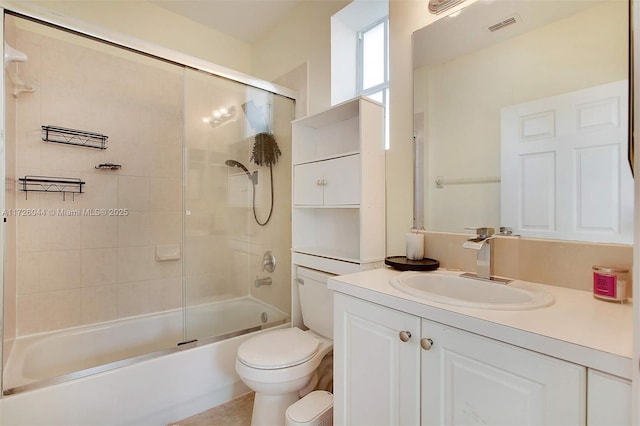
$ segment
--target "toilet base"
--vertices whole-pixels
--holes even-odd
[[[289,406],[299,400],[299,394],[297,391],[284,394],[274,395],[263,394],[257,392],[255,393],[252,417],[251,426],[266,426],[285,425],[286,411]]]

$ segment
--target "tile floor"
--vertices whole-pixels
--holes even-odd
[[[253,406],[253,401],[254,393],[251,392],[221,405],[183,420],[173,422],[168,426],[246,426],[250,425]]]

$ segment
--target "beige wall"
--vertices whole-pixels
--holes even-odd
[[[147,1],[122,1],[114,0],[108,1],[66,0],[23,0],[15,2],[6,1],[10,9],[12,3],[21,7],[34,8],[53,12],[59,15],[118,32],[125,35],[149,42],[245,73],[251,73],[251,48],[249,44],[168,11]]]
[[[409,0],[390,0],[389,5],[390,27],[389,41],[390,59],[390,149],[386,155],[387,199],[387,255],[402,255],[406,252],[404,236],[413,223],[413,76],[411,34],[435,19],[426,11],[425,1]]]
[[[272,81],[308,61],[308,113],[312,114],[325,110],[331,106],[331,36],[330,17],[347,5],[350,1],[342,0],[318,1],[318,0],[303,2],[291,10],[274,28],[252,45],[252,74],[261,78]]]

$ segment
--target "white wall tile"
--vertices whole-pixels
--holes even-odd
[[[81,320],[82,324],[88,324],[113,320],[117,318],[118,300],[117,284],[112,285],[82,288],[82,297]]]
[[[118,300],[118,317],[122,318],[125,317],[144,314],[150,312],[150,286],[149,281],[138,281],[118,284],[117,296]]]
[[[182,183],[181,179],[175,178],[167,178],[157,177],[151,180],[151,210],[165,212],[176,212],[182,210]]]
[[[82,233],[82,248],[96,248],[117,247],[118,233],[118,218],[114,216],[83,216],[81,219]]]
[[[17,294],[27,294],[39,291],[40,275],[40,252],[18,252],[17,259]]]
[[[51,292],[57,290],[80,288],[81,266],[81,259],[80,250],[66,250],[64,251],[44,251],[40,252],[40,281],[39,290],[42,292]]]
[[[182,286],[182,279],[178,277],[156,280],[152,280],[149,282],[150,288],[150,307],[151,311],[160,311],[181,308],[183,295]]]
[[[118,204],[118,176],[110,171],[105,171],[97,172],[86,172],[82,174],[82,179],[86,182],[85,189],[85,193],[79,197],[83,208],[87,209],[116,208]],[[104,162],[109,162],[105,160],[97,163]]]
[[[114,284],[117,282],[118,270],[118,259],[117,248],[99,248],[97,249],[83,249],[81,253],[81,262],[82,266],[81,279],[81,286],[86,287],[110,284]]]
[[[40,250],[63,250],[80,249],[82,245],[82,229],[80,225],[81,216],[65,216],[63,214],[59,215],[41,217],[40,222]],[[73,214],[78,210],[64,210]]]
[[[37,217],[15,217],[7,219],[16,221],[16,243],[18,251],[36,251],[40,249],[40,219]]]
[[[152,267],[154,255],[154,251],[153,247],[122,247],[118,248],[118,282],[121,283],[146,280],[150,279],[150,270]]]
[[[182,212],[150,212],[150,231],[149,240],[151,244],[179,244],[182,239]]]
[[[42,298],[42,293],[33,293],[35,294],[18,295],[17,300],[17,316],[16,321],[17,335],[23,335],[35,333],[41,331],[40,326],[40,306]]]
[[[149,220],[149,213],[145,211],[129,211],[127,215],[118,217],[118,247],[143,246],[149,245],[149,229],[150,225]]]
[[[137,176],[118,176],[118,207],[129,209],[129,211],[145,211],[149,210],[150,204],[150,183],[149,178]]]
[[[73,289],[69,290],[55,291],[47,293],[40,293],[39,310],[39,330],[46,331],[67,328],[77,326],[81,324],[81,303],[82,289]]]

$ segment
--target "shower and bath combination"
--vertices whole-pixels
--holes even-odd
[[[23,424],[166,424],[195,413],[193,401],[208,401],[215,406],[243,392],[233,371],[238,342],[252,331],[290,323],[290,304],[285,294],[268,290],[288,282],[286,269],[273,275],[271,288],[266,271],[253,257],[254,247],[268,247],[276,253],[289,251],[289,232],[252,232],[246,177],[266,187],[263,199],[256,197],[258,219],[267,218],[266,179],[257,181],[260,168],[250,161],[253,134],[268,130],[277,135],[285,153],[292,143],[289,128],[295,105],[292,95],[273,93],[229,78],[226,69],[198,61],[181,64],[182,54],[159,59],[131,41],[132,50],[51,25],[5,13],[5,34],[25,55],[6,49],[4,131],[2,169],[7,182],[3,198],[7,211],[27,207],[42,207],[47,215],[6,217],[3,291],[10,296],[3,299],[2,384],[2,423]],[[257,129],[235,120],[202,141],[200,120],[189,120],[208,99],[245,99],[249,93],[265,106],[265,126]],[[63,202],[53,193],[30,194],[26,205],[18,182],[25,164],[37,169],[40,163],[71,176],[88,175],[83,194]],[[74,128],[81,122],[103,134],[123,136],[110,138],[108,150],[48,143],[32,130],[40,126]],[[227,169],[244,191],[244,208],[238,209],[225,184]],[[120,76],[109,83],[109,90],[127,96],[104,96],[104,75]],[[63,90],[76,82],[78,67],[85,69],[81,90]],[[17,77],[35,86],[36,93],[27,94]],[[41,101],[39,94],[64,94],[64,106],[52,95]],[[274,224],[289,214],[273,208]],[[23,406],[46,406],[46,410],[22,410]],[[80,412],[73,409],[73,401],[89,408]],[[139,398],[159,390],[160,398]],[[282,185],[288,185],[288,170],[284,168]],[[160,101],[156,95],[158,87],[166,88]],[[232,158],[247,165],[223,164]],[[126,209],[136,210],[127,217],[118,213]],[[252,291],[257,279],[261,291]],[[197,344],[177,345],[195,339]],[[181,250],[165,254],[173,246]],[[106,392],[109,398],[94,398]],[[105,390],[104,381],[114,385]],[[46,152],[46,163],[39,155]]]

